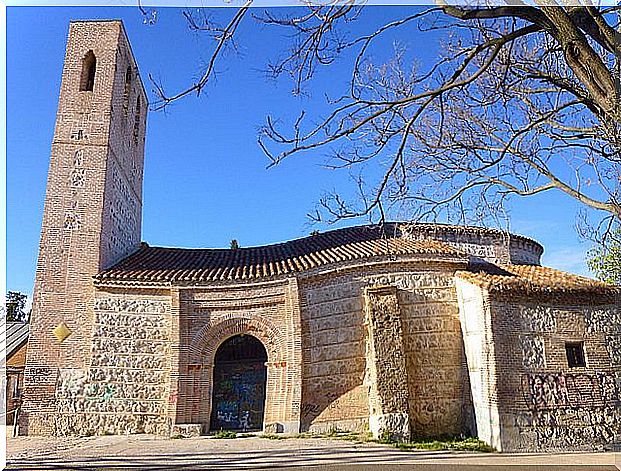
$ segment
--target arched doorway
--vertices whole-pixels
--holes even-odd
[[[267,360],[267,353],[261,342],[253,336],[247,335],[236,335],[223,342],[216,352],[214,363],[212,409],[210,424],[210,431],[229,430],[251,431],[262,430],[266,392],[267,369],[265,364]]]

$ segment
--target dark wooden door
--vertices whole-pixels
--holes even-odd
[[[221,345],[216,354],[214,367],[212,409],[210,429],[213,433],[222,430],[247,431],[255,431],[262,430],[265,402],[267,373],[265,364],[267,357],[265,349],[259,340],[249,335],[241,335],[230,338]]]

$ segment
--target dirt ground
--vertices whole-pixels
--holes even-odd
[[[27,437],[7,438],[7,469],[39,470],[74,469],[109,469],[116,470],[139,469],[155,470],[166,469],[238,469],[288,467],[315,467],[328,469],[377,469],[380,464],[382,469],[475,469],[487,464],[486,470],[500,469],[511,464],[513,469],[551,469],[551,465],[557,465],[559,469],[566,469],[570,465],[586,465],[590,469],[619,469],[614,464],[621,465],[621,453],[516,454],[478,453],[435,451],[401,451],[389,446],[370,443],[358,443],[340,440],[301,438],[274,440],[259,437],[228,439],[216,439],[205,437],[178,439],[162,439],[147,435],[109,436],[78,438],[57,438]],[[536,467],[523,467],[514,465],[527,465]]]

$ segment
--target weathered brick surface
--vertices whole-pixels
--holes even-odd
[[[420,224],[412,224],[409,228],[406,224],[402,229],[405,237],[415,240],[433,239],[441,241],[466,253],[470,254],[472,260],[478,262],[485,261],[493,263],[539,264],[543,250],[542,246],[535,241],[499,230],[492,230],[484,228],[451,226],[452,225]]]
[[[173,356],[178,362],[171,377],[171,408],[169,413],[176,423],[203,424],[204,431],[208,431],[211,413],[211,402],[214,359],[218,346],[229,337],[240,334],[251,335],[262,341],[268,354],[266,404],[263,424],[280,431],[297,432],[300,425],[301,363],[300,322],[296,279],[267,283],[215,286],[207,288],[184,288],[179,290],[179,313],[177,318],[178,342],[173,348]]]
[[[573,296],[561,293],[538,296],[537,300],[506,294],[490,294],[484,289],[459,281],[459,289],[463,312],[464,336],[479,435],[499,449],[507,451],[528,451],[598,449],[621,439],[621,374],[619,334],[621,327],[621,313],[619,301],[611,304],[608,297],[601,299],[593,298],[585,305]],[[586,367],[569,367],[565,346],[569,342],[584,342]]]
[[[404,346],[409,379],[408,383],[410,394],[410,417],[413,433],[418,436],[438,436],[444,434],[458,434],[468,430],[469,426],[465,422],[468,409],[464,402],[464,382],[466,375],[456,297],[452,273],[441,270],[430,270],[426,272],[402,274],[392,282],[397,286],[404,286],[399,292],[403,324]],[[414,282],[418,289],[406,288]]]
[[[619,305],[581,305],[572,300],[570,306],[556,296],[535,303],[525,299],[492,299],[493,327],[497,354],[498,394],[501,437],[504,448],[526,450],[594,449],[621,439],[621,366],[619,360],[621,325],[621,310]],[[586,367],[569,367],[565,347],[566,342],[584,342]]]
[[[365,330],[362,291],[364,284],[354,276],[342,276],[338,277],[303,280],[300,285],[301,303],[303,367],[302,371],[302,396],[301,417],[303,430],[327,430],[334,428],[365,429],[368,425],[368,389],[364,384],[366,361]]]
[[[369,362],[367,342],[373,331],[365,319],[364,289],[370,286],[394,286],[399,308],[403,351],[407,373],[408,406],[403,412],[409,416],[411,433],[422,436],[456,433],[469,429],[470,406],[463,387],[468,384],[452,273],[459,267],[428,261],[415,263],[387,260],[377,267],[363,266],[339,276],[309,277],[302,280],[302,336],[304,357],[302,411],[302,429],[323,430],[334,428],[351,428],[355,421],[359,430],[367,427],[370,413],[369,397],[370,387],[365,378]]]
[[[25,399],[22,417],[22,430],[28,433],[55,433],[58,410],[55,393],[60,371],[68,369],[84,370],[88,365],[93,327],[92,292],[92,276],[134,250],[140,242],[140,233],[143,153],[146,117],[146,99],[122,24],[118,21],[102,22],[72,22],[70,26],[48,177],[39,255],[36,274],[27,365],[25,373]],[[80,91],[84,60],[90,50],[97,59],[93,91]],[[63,321],[73,332],[61,345],[52,335],[52,329]],[[125,85],[128,66],[131,70],[129,86]],[[133,138],[134,126],[138,137]]]

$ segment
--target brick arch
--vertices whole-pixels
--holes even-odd
[[[225,319],[207,323],[193,338],[190,344],[190,363],[200,364],[207,360],[207,365],[213,365],[215,354],[219,346],[230,337],[241,334],[247,334],[256,337],[263,345],[267,352],[269,362],[280,361],[285,356],[284,341],[281,331],[270,321],[262,317],[235,315]]]

